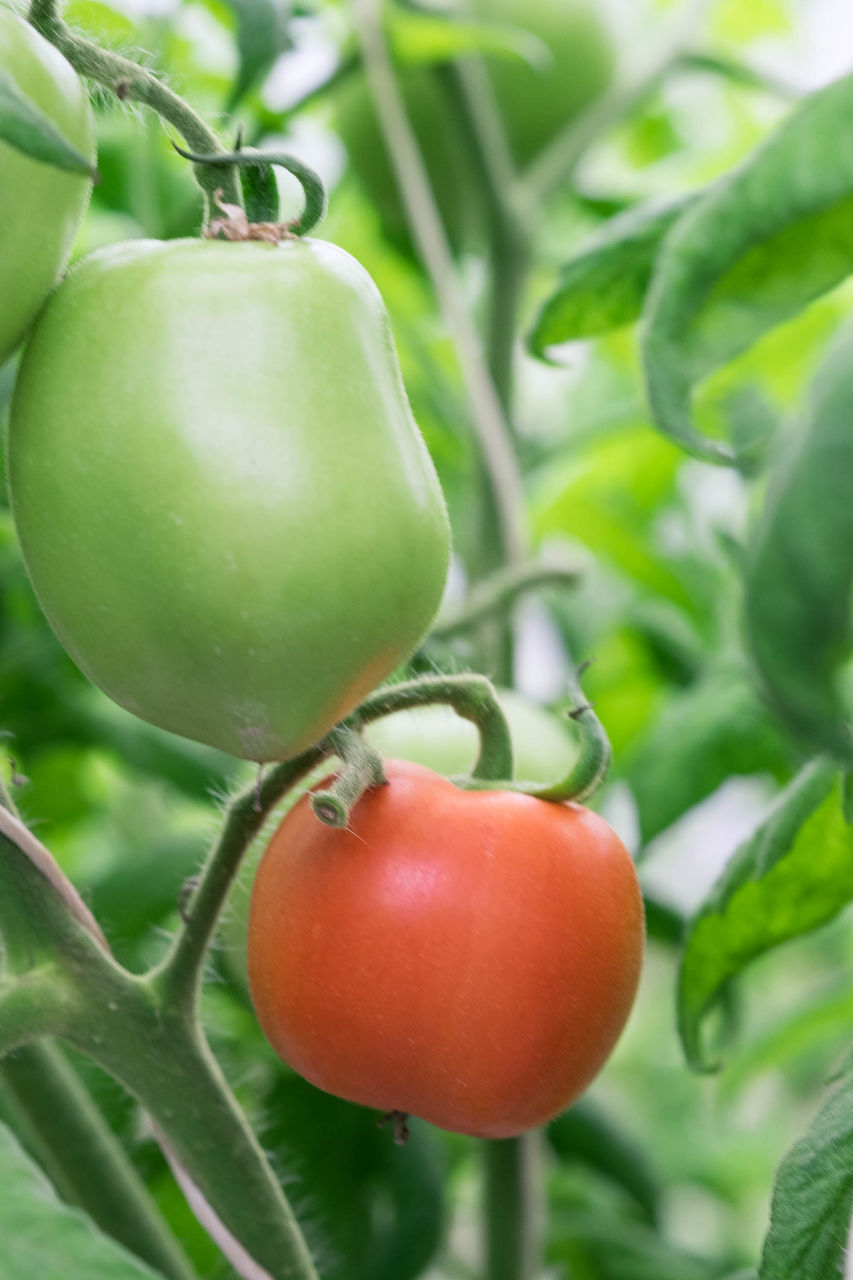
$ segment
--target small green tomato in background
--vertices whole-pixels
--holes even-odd
[[[0,140],[0,365],[8,358],[23,339],[70,256],[73,240],[89,199],[92,183],[86,175],[70,172],[32,158],[5,142]],[[68,61],[25,21],[0,5],[0,76],[10,79],[14,88],[46,117],[81,156],[95,158],[94,122],[86,91]]]
[[[118,703],[160,727],[257,762],[286,758],[315,742],[408,655],[429,626],[441,599],[449,558],[449,521],[434,468],[409,410],[382,302],[367,272],[343,250],[320,240],[290,240],[279,244],[184,241],[132,241],[94,254],[73,270],[42,313],[22,362],[10,418],[9,473],[12,505],[26,564],[42,607],[63,645],[86,674]]]
[[[469,774],[478,754],[479,739],[476,727],[447,706],[435,704],[409,710],[399,711],[370,725],[364,735],[383,757],[404,759],[420,764],[447,777]],[[567,774],[577,753],[577,749],[567,728],[554,716],[513,690],[499,690],[498,699],[508,721],[514,751],[515,777],[520,780],[548,784]]]
[[[560,131],[601,95],[610,82],[614,64],[613,49],[595,5],[587,0],[472,0],[467,17],[527,33],[542,43],[542,63],[534,66],[519,54],[487,54],[484,60],[513,160],[523,170]],[[453,247],[457,250],[481,237],[483,219],[480,198],[454,106],[443,91],[432,64],[402,64],[398,69],[398,80],[445,228]],[[407,218],[398,194],[395,177],[365,78],[360,74],[350,77],[337,94],[337,126],[349,154],[351,165],[381,220],[385,234],[403,249],[410,248]]]

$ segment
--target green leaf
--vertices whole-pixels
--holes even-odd
[[[814,750],[831,752],[849,763],[853,760],[853,729],[842,686],[843,663],[853,647],[853,620],[849,606],[853,581],[853,437],[853,330],[847,330],[825,361],[814,382],[804,420],[784,443],[771,477],[767,501],[747,550],[745,603],[748,642],[771,704],[797,736]]]
[[[695,202],[698,196],[692,194],[664,203],[657,202],[641,205],[611,219],[585,250],[567,263],[556,288],[541,307],[528,341],[532,354],[543,357],[548,348],[568,341],[593,337],[614,328],[634,322],[640,315],[655,260],[665,236],[686,208]]]
[[[0,1239],[2,1243],[2,1280],[80,1280],[156,1280],[156,1274],[110,1238],[99,1232],[85,1214],[62,1204],[40,1170],[32,1163],[6,1128],[0,1125],[0,1185],[4,1189],[0,1201]]]
[[[412,1120],[409,1140],[404,1147],[395,1146],[390,1129],[377,1127],[377,1113],[319,1091],[293,1073],[281,1074],[264,1107],[271,1122],[264,1130],[264,1145],[277,1149],[299,1179],[301,1192],[311,1206],[309,1233],[313,1224],[319,1248],[325,1256],[324,1280],[414,1280],[426,1267],[440,1244],[443,1224],[442,1155],[434,1130],[421,1121]]]
[[[782,744],[744,671],[734,665],[719,665],[710,669],[700,681],[673,695],[656,718],[649,732],[637,748],[625,773],[637,803],[642,843],[647,844],[690,809],[708,797],[732,775],[752,774],[766,770],[779,773],[786,763]]]
[[[238,74],[226,108],[232,112],[243,99],[265,76],[279,55],[292,47],[289,35],[289,22],[291,14],[291,5],[283,0],[225,0],[228,6],[236,15],[239,64]]]
[[[738,457],[730,443],[704,437],[695,430],[691,415],[692,388],[697,381],[751,346],[761,336],[793,315],[853,272],[853,142],[847,125],[853,111],[853,76],[848,76],[807,98],[743,165],[712,186],[675,224],[659,255],[646,303],[643,330],[643,348],[649,396],[658,427],[695,455],[711,462],[747,464],[753,460]]]
[[[822,1280],[841,1275],[853,1204],[853,1081],[848,1077],[827,1101],[808,1130],[787,1153],[779,1166],[772,1200],[770,1226],[763,1248],[758,1280]]]
[[[24,95],[8,72],[0,67],[0,139],[33,159],[68,171],[95,176],[95,170],[90,162],[65,140],[53,123]]]
[[[653,1225],[657,1219],[661,1188],[642,1149],[596,1105],[587,1099],[582,1099],[548,1125],[546,1133],[549,1144],[564,1163],[578,1162],[594,1170],[624,1190],[639,1208],[645,1220]]]
[[[820,760],[806,767],[778,798],[768,817],[736,852],[689,929],[679,979],[678,1004],[679,1029],[687,1059],[698,1069],[708,1069],[700,1038],[702,1018],[728,982],[758,956],[788,940],[814,930],[835,916],[853,896],[853,830],[844,819],[840,778],[830,764]]]
[[[535,67],[547,65],[551,58],[548,46],[536,36],[520,28],[501,24],[454,20],[443,16],[394,6],[388,14],[387,33],[395,58],[403,63],[424,64],[445,62],[467,54],[486,54],[501,57],[520,57]]]

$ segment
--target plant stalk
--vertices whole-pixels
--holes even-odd
[[[84,1209],[102,1229],[171,1280],[193,1280],[194,1270],[167,1226],[143,1182],[74,1069],[57,1045],[45,1041],[24,1047],[0,1061],[0,1100],[11,1113],[14,1126],[63,1199]]]
[[[62,53],[81,76],[95,81],[117,95],[120,99],[134,101],[150,107],[180,133],[191,151],[208,155],[224,151],[217,136],[187,103],[146,68],[119,54],[106,50],[72,31],[59,16],[56,0],[32,0],[29,15],[30,23]],[[215,207],[215,193],[221,191],[226,202],[241,205],[240,189],[233,169],[224,163],[222,166],[195,165],[194,173],[205,200],[205,211],[208,218]]]

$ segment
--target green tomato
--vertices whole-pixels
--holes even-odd
[[[522,170],[559,131],[600,96],[611,80],[614,61],[610,40],[595,7],[586,0],[473,0],[471,15],[482,22],[515,27],[537,37],[548,50],[549,60],[535,67],[520,56],[490,54],[484,58],[513,158]],[[408,115],[425,163],[448,236],[456,250],[475,239],[482,219],[480,199],[467,154],[460,138],[460,125],[433,68],[428,65],[403,65],[397,71]],[[408,224],[365,77],[356,74],[343,85],[337,97],[337,125],[358,179],[379,214],[385,233],[395,244],[408,249]]]
[[[69,258],[74,237],[89,200],[91,182],[85,175],[75,174],[31,158],[5,142],[0,142],[0,365],[8,358],[24,337]],[[86,92],[71,65],[34,28],[7,9],[0,7],[0,68],[81,155],[94,158],[95,146],[94,121]]]
[[[409,410],[381,298],[365,270],[344,251],[319,239],[267,244],[188,241],[134,241],[97,252],[74,269],[46,306],[24,355],[11,412],[9,438],[10,493],[24,558],[42,608],[71,657],[113,700],[160,727],[257,762],[288,757],[313,743],[405,658],[425,632],[440,602],[450,553],[447,516],[437,477]]]
[[[410,710],[399,711],[370,725],[366,731],[367,740],[385,757],[405,759],[422,765],[448,777],[469,773],[477,756],[479,739],[476,727],[445,705],[433,704]],[[499,690],[498,699],[509,723],[515,762],[514,774],[517,779],[545,784],[554,782],[567,774],[577,754],[577,749],[567,729],[550,713],[512,690]]]

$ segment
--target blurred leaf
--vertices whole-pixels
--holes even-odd
[[[33,159],[71,172],[94,176],[95,170],[91,162],[68,143],[51,120],[24,95],[8,72],[0,67],[0,139]]]
[[[677,62],[679,66],[692,71],[706,72],[718,76],[735,84],[765,92],[784,98],[796,98],[799,91],[791,84],[728,54],[717,54],[705,52],[690,52],[682,55]]]
[[[745,163],[711,186],[672,228],[659,255],[646,304],[643,341],[649,395],[659,428],[690,451],[718,461],[730,460],[728,447],[697,435],[691,419],[692,384],[751,345],[758,337],[802,309],[809,301],[838,284],[853,270],[853,146],[846,125],[853,110],[853,76],[848,76],[810,95]]]
[[[546,1131],[548,1142],[564,1163],[577,1161],[596,1171],[623,1189],[641,1210],[644,1218],[653,1225],[657,1218],[660,1187],[642,1150],[597,1106],[584,1098],[550,1123]]]
[[[280,54],[292,47],[288,31],[291,9],[290,0],[225,0],[226,5],[235,13],[237,24],[237,41],[239,60],[238,74],[228,101],[227,110],[232,112],[243,99],[265,76]]]
[[[719,1268],[696,1257],[692,1257],[665,1241],[660,1235],[646,1227],[617,1220],[610,1216],[592,1214],[589,1210],[575,1215],[556,1215],[551,1233],[554,1241],[548,1248],[548,1260],[565,1263],[572,1278],[595,1280],[717,1280]]]
[[[702,908],[690,924],[679,978],[678,1023],[686,1057],[699,1070],[708,1067],[699,1038],[703,1016],[728,982],[765,951],[819,927],[835,916],[853,896],[853,829],[847,825],[841,808],[841,783],[835,770],[823,761],[807,766],[777,799],[768,817],[736,851]]]
[[[156,1274],[110,1238],[100,1233],[84,1213],[61,1204],[44,1176],[25,1154],[7,1129],[0,1125],[0,1185],[4,1189],[0,1201],[0,1237],[2,1241],[2,1280],[126,1280],[156,1280]]]
[[[853,579],[853,391],[853,330],[847,330],[816,377],[805,418],[786,440],[771,477],[767,502],[748,549],[745,604],[748,641],[770,702],[794,732],[813,749],[831,751],[849,762],[853,759],[853,730],[842,687],[842,664],[853,646],[853,620],[849,604]]]
[[[681,458],[677,450],[645,427],[633,425],[569,452],[564,460],[554,456],[544,473],[539,492],[533,492],[532,515],[535,532],[540,539],[557,534],[571,535],[618,570],[658,594],[688,607],[691,599],[684,585],[659,553],[650,527],[655,513],[674,496],[676,474]]]
[[[567,341],[592,337],[613,328],[634,322],[639,317],[656,257],[665,236],[685,209],[696,201],[696,195],[692,193],[664,203],[655,202],[634,208],[611,219],[583,252],[571,259],[563,269],[557,288],[542,305],[529,339],[529,347],[533,354],[543,356],[547,348]]]
[[[729,776],[765,771],[779,772],[786,762],[785,751],[745,673],[735,664],[720,664],[711,668],[699,682],[673,695],[657,716],[646,738],[638,744],[624,773],[637,802],[642,843],[647,844],[695,805],[711,795]]]
[[[804,1136],[789,1150],[779,1167],[772,1201],[770,1227],[764,1243],[758,1280],[822,1280],[841,1275],[853,1206],[853,1081],[848,1077],[829,1098]]]
[[[552,59],[547,44],[529,32],[513,26],[456,20],[433,13],[393,6],[387,16],[387,32],[394,55],[402,63],[420,64],[448,61],[456,57],[476,53],[523,59],[535,67],[545,65]]]
[[[323,1093],[293,1073],[281,1075],[266,1105],[271,1122],[262,1133],[265,1146],[279,1150],[284,1161],[300,1179],[300,1188],[311,1206],[308,1229],[313,1227],[324,1259],[323,1280],[413,1280],[426,1266],[440,1244],[443,1223],[442,1162],[435,1132],[421,1121],[412,1120],[410,1140],[402,1147],[395,1146],[390,1130],[377,1128],[377,1113]]]

